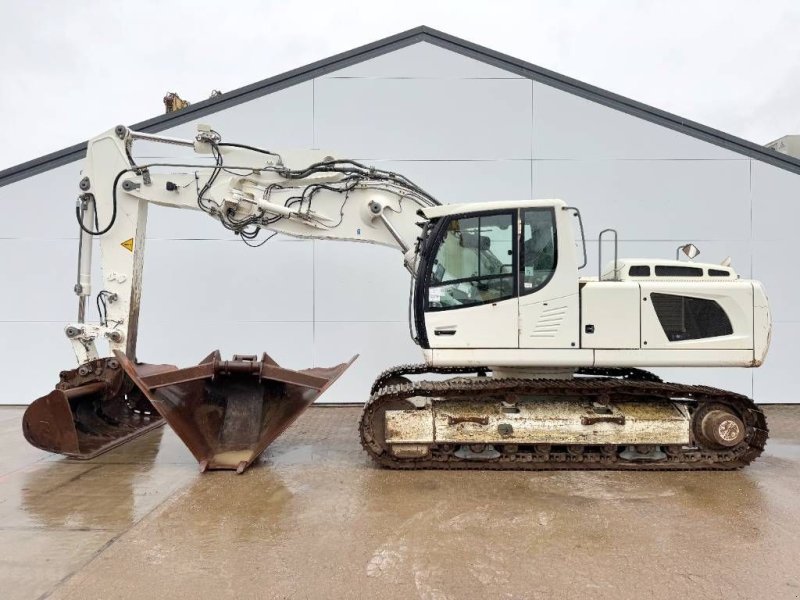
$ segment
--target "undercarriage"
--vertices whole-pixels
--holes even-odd
[[[716,388],[663,382],[654,374],[638,369],[582,369],[569,379],[522,379],[488,376],[490,369],[430,368],[424,365],[410,365],[386,371],[376,380],[371,397],[362,414],[360,430],[363,447],[380,466],[398,469],[510,469],[521,470],[588,469],[649,470],[730,470],[744,467],[761,454],[769,433],[763,412],[748,397]],[[409,376],[456,374],[451,379],[411,381]]]

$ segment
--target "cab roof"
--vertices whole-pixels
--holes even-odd
[[[494,201],[487,202],[471,203],[449,204],[422,208],[417,211],[417,214],[424,217],[429,220],[437,219],[445,216],[478,213],[513,209],[528,208],[545,208],[549,207],[562,208],[566,206],[565,202],[559,199],[538,199],[536,200]]]

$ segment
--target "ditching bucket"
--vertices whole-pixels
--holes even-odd
[[[234,469],[240,474],[324,391],[358,358],[331,368],[315,368],[298,371],[282,368],[265,353],[261,357],[236,355],[229,361],[222,361],[219,351],[214,351],[197,366],[146,376],[120,352],[115,355],[128,376],[178,435],[199,462],[201,472],[210,469]]]
[[[81,459],[90,459],[151,430],[165,423],[146,398],[134,387],[117,359],[112,357],[91,361],[73,370],[61,372],[59,382],[52,392],[34,401],[25,411],[22,424],[24,437],[34,446],[46,451]],[[176,366],[139,364],[132,367],[139,376],[149,376],[176,370]]]

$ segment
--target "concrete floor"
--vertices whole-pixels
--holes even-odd
[[[390,472],[373,467],[359,446],[355,429],[360,409],[313,407],[242,476],[224,472],[198,474],[195,462],[170,430],[159,430],[92,461],[78,462],[48,455],[26,445],[20,432],[21,408],[0,408],[0,598],[5,600],[43,598],[427,598],[800,598],[800,406],[766,407],[772,433],[766,454],[750,467],[737,473],[489,472]]]

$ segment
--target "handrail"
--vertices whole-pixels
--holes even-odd
[[[574,211],[575,215],[578,219],[582,245],[583,257],[583,263],[578,266],[578,270],[584,268],[588,263],[586,243],[582,218],[580,211],[577,207],[569,206],[565,206],[562,210],[570,210]]]
[[[604,234],[609,233],[613,233],[614,243],[614,268],[613,281],[618,281],[618,234],[616,230],[612,228],[608,228],[601,231],[598,237],[598,281],[602,281],[602,243]]]

